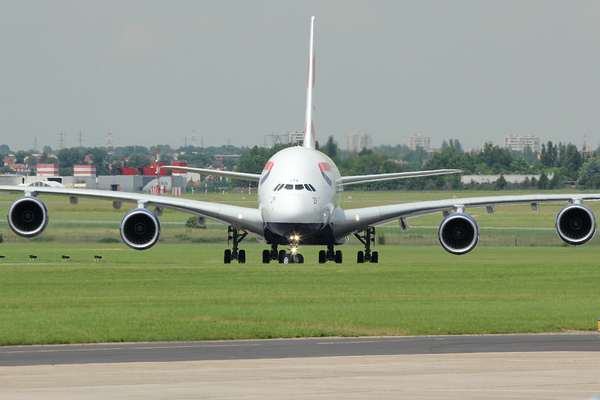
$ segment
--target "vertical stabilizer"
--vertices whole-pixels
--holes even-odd
[[[313,93],[315,82],[315,56],[313,43],[314,21],[314,15],[311,19],[310,39],[309,58],[308,79],[307,92],[305,126],[303,144],[305,148],[315,149],[316,145],[315,131],[313,119],[314,117]]]

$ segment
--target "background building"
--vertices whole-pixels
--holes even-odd
[[[414,151],[415,149],[416,151],[418,147],[424,148],[422,149],[427,150],[430,148],[430,139],[428,136],[420,135],[409,136],[409,148]]]
[[[512,151],[516,151],[523,152],[526,147],[530,147],[531,151],[535,153],[540,153],[540,140],[538,136],[525,136],[509,135],[504,138],[504,147]]]
[[[288,143],[295,143],[302,142],[304,138],[304,132],[300,132],[296,131],[297,132],[293,132],[289,133],[289,139]]]
[[[370,136],[361,132],[351,132],[346,135],[346,150],[351,151],[355,151],[359,152],[365,149],[370,150],[371,148],[371,140]]]

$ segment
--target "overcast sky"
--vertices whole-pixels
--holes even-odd
[[[409,135],[429,135],[432,147],[439,147],[444,139],[458,139],[464,147],[481,148],[486,140],[502,145],[504,135],[538,135],[543,142],[551,140],[598,146],[600,139],[600,1],[397,1],[126,1],[0,1],[0,141],[14,149],[31,149],[36,137],[39,146],[58,148],[61,130],[67,147],[78,146],[79,131],[83,132],[83,146],[105,146],[108,131],[112,133],[114,146],[169,144],[172,148],[191,143],[192,133],[207,146],[231,143],[240,146],[262,145],[264,135],[303,130],[304,122],[310,16],[315,14],[316,83],[314,99],[316,109],[315,126],[318,140],[324,143],[330,134],[344,147],[346,133],[359,130],[372,136],[373,145],[407,143]]]

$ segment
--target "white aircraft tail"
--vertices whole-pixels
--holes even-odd
[[[316,144],[315,131],[313,119],[314,115],[313,96],[313,91],[315,83],[315,57],[313,43],[314,21],[314,15],[311,19],[310,41],[309,58],[308,78],[307,89],[306,112],[305,122],[305,126],[303,142],[303,147],[312,149],[316,149]]]

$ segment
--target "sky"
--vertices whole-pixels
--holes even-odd
[[[505,135],[537,135],[542,142],[571,142],[580,147],[585,143],[595,149],[600,143],[600,0],[540,1],[426,1],[378,0],[260,1],[133,1],[129,0],[75,1],[0,0],[0,144],[8,144],[13,151],[48,145],[58,150],[62,131],[65,147],[78,146],[81,131],[84,146],[105,146],[110,131],[114,146],[167,144],[175,148],[191,143],[195,133],[197,145],[216,146],[229,143],[238,146],[262,145],[265,135],[301,131],[304,125],[310,18],[315,15],[316,84],[314,94],[316,138],[323,144],[331,134],[344,149],[346,133],[358,130],[371,136],[373,145],[405,144],[412,135],[429,135],[432,147],[440,147],[443,140],[458,139],[463,147],[482,148],[485,142],[502,145]]]

